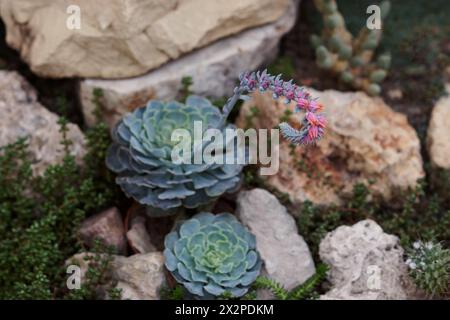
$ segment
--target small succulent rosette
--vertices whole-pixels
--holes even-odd
[[[189,161],[178,163],[174,161],[172,152],[175,147],[179,146],[179,140],[172,140],[174,130],[181,129],[188,133],[192,140],[187,140],[193,157],[209,146],[205,143],[201,144],[199,150],[193,142],[195,123],[201,123],[202,135],[208,128],[215,128],[223,132],[228,128],[234,128],[234,125],[223,125],[223,118],[219,109],[211,104],[209,100],[198,96],[189,96],[184,104],[174,101],[169,102],[151,101],[144,107],[126,115],[113,130],[113,142],[108,151],[106,163],[111,170],[118,174],[116,181],[127,196],[133,198],[142,205],[161,209],[158,213],[173,214],[175,208],[183,207],[188,208],[196,208],[210,203],[225,192],[230,192],[239,187],[241,180],[241,174],[244,164],[239,164],[237,160],[233,164],[221,163],[212,163]],[[223,154],[226,155],[227,140],[223,145]]]
[[[235,297],[240,297],[247,293],[249,287],[255,280],[260,273],[262,263],[256,248],[255,236],[250,233],[233,215],[226,213],[215,215],[208,213],[200,213],[179,225],[177,229],[166,236],[164,253],[166,266],[175,279],[197,298],[204,299],[213,299],[225,294]]]

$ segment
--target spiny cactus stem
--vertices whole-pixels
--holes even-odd
[[[322,17],[323,23],[323,27],[321,37],[317,36],[311,38],[313,46],[316,50],[316,63],[320,68],[328,70],[333,74],[341,77],[341,80],[356,89],[365,91],[371,95],[378,95],[381,90],[380,86],[375,84],[381,82],[385,78],[378,72],[375,83],[370,79],[370,74],[373,68],[372,63],[374,59],[376,48],[379,46],[382,34],[382,30],[370,30],[367,28],[362,28],[358,35],[355,37],[349,32],[345,24],[344,18],[337,7],[336,0],[314,0],[315,5]],[[382,13],[382,20],[385,19],[389,11],[390,5],[389,1],[384,1],[380,4]],[[378,66],[386,71],[389,63],[388,58],[383,58],[381,62],[377,62]]]

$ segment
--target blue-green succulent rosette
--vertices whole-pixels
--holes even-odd
[[[178,226],[175,231],[168,234],[165,239],[165,247],[164,254],[166,267],[177,281],[181,284],[194,296],[201,299],[213,299],[225,294],[230,294],[234,297],[240,297],[244,295],[260,273],[262,262],[256,249],[256,243],[255,236],[248,231],[233,215],[226,213],[215,215],[203,212],[196,215]]]
[[[223,120],[220,110],[211,104],[210,100],[197,96],[189,96],[184,104],[174,101],[169,102],[151,101],[144,107],[126,115],[116,126],[113,130],[113,143],[108,150],[106,162],[107,166],[118,175],[116,181],[127,196],[135,199],[140,204],[161,209],[171,215],[170,209],[181,207],[194,208],[210,203],[225,192],[231,192],[239,187],[241,179],[241,172],[244,165],[235,160],[234,164],[203,163],[195,164],[194,159],[189,163],[175,164],[172,158],[172,150],[179,142],[171,140],[172,134],[175,129],[186,129],[193,137],[194,121],[201,121],[203,130],[210,128],[217,128],[225,135],[226,128],[236,128],[232,125],[222,126]],[[192,157],[194,157],[194,146],[192,142]],[[226,144],[230,141],[224,141],[224,155]],[[206,142],[201,148],[207,147]]]

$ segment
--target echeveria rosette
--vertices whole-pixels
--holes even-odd
[[[278,99],[284,97],[286,105],[292,101],[296,104],[295,112],[305,111],[305,116],[301,122],[303,127],[299,130],[295,129],[285,122],[278,124],[283,136],[294,143],[302,145],[314,143],[322,138],[326,124],[325,116],[321,112],[324,107],[303,88],[298,86],[291,81],[286,82],[281,79],[281,75],[273,76],[264,71],[262,72],[249,72],[241,74],[240,79],[240,85],[234,90],[240,94],[257,90],[264,92],[270,89],[274,99]]]
[[[222,113],[206,99],[196,96],[189,96],[184,104],[174,101],[170,102],[150,101],[146,106],[126,115],[113,129],[113,142],[108,151],[106,163],[111,170],[118,174],[116,181],[128,197],[132,197],[141,204],[162,209],[158,214],[173,214],[170,209],[179,207],[194,208],[207,204],[225,192],[235,189],[240,183],[240,174],[243,168],[243,164],[193,164],[177,164],[172,161],[172,150],[178,142],[171,141],[172,132],[176,129],[187,129],[193,135],[194,121],[201,121],[203,130],[210,128],[217,128],[221,125]],[[233,124],[221,127],[222,132],[227,128],[234,128]],[[194,152],[192,143],[192,156]]]
[[[177,229],[166,236],[164,254],[166,267],[177,281],[185,287],[190,293],[199,298],[211,299],[227,293],[235,297],[240,297],[244,295],[260,273],[262,263],[256,248],[255,236],[250,233],[233,215],[226,213],[215,215],[208,213],[200,213],[179,225]]]

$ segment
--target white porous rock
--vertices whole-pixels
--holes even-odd
[[[408,275],[407,267],[403,259],[404,252],[399,243],[398,237],[384,233],[381,227],[372,220],[363,220],[351,226],[342,226],[327,234],[320,244],[319,252],[321,260],[330,267],[328,278],[332,285],[332,289],[321,297],[321,299],[354,300],[371,300],[404,299],[413,298],[416,291]]]

